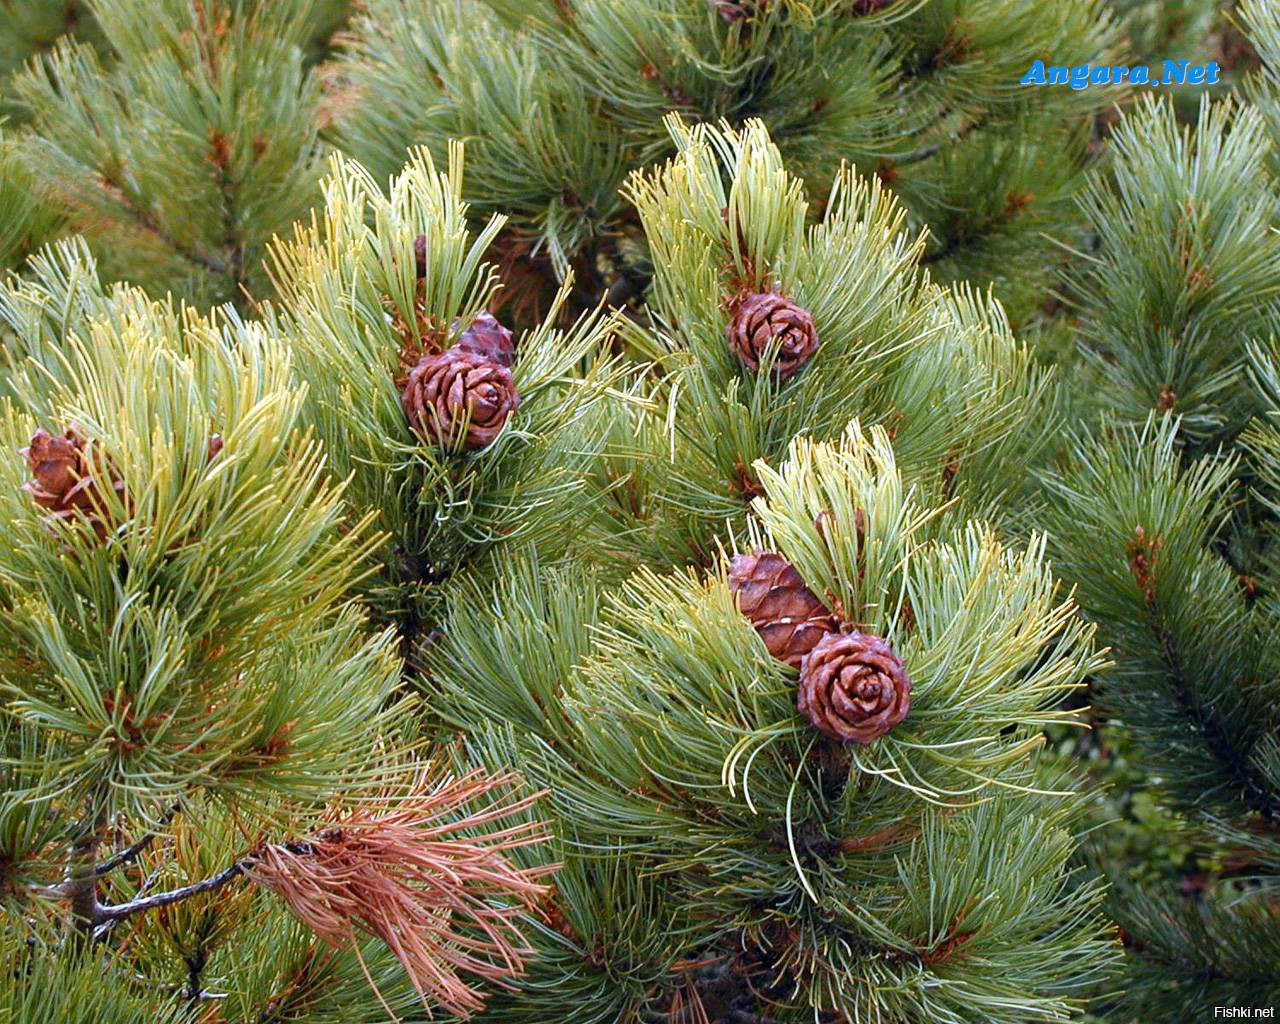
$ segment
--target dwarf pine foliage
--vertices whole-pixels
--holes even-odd
[[[1271,2],[963,0],[0,0],[0,947],[1,1024],[377,1024],[384,1021],[519,1024],[1146,1024],[1280,1000],[1280,730],[1280,157],[1280,11]],[[1107,67],[1173,59],[1219,64],[1211,89],[1021,86],[1031,64]]]
[[[151,300],[131,288],[103,289],[84,250],[69,246],[46,252],[32,282],[11,281],[0,303],[16,346],[2,426],[6,447],[27,457],[4,461],[5,540],[0,555],[3,799],[0,809],[7,959],[1,1005],[18,1020],[46,1019],[47,1005],[28,996],[34,978],[66,995],[71,1021],[145,1005],[176,1020],[230,985],[251,1020],[308,980],[296,997],[313,1019],[350,1020],[351,984],[364,981],[365,1020],[428,998],[464,1012],[480,1000],[463,977],[510,971],[524,945],[503,900],[531,901],[542,891],[537,874],[512,866],[502,851],[540,838],[527,798],[504,800],[517,780],[473,772],[455,785],[448,773],[466,770],[441,750],[436,771],[425,775],[415,704],[397,693],[400,664],[392,631],[371,629],[366,612],[350,599],[378,542],[369,513],[353,517],[320,443],[301,417],[307,405],[284,340],[228,311],[211,318]],[[427,959],[397,936],[407,912],[362,903],[344,912],[347,890],[419,899],[421,876],[434,881],[430,930],[442,952]],[[254,971],[236,973],[234,947],[247,927],[263,945]],[[310,928],[301,931],[245,881],[277,893]],[[457,929],[464,916],[486,930],[483,943]],[[107,991],[81,1004],[75,993],[105,984]],[[393,953],[406,969],[388,974]]]
[[[795,709],[795,671],[772,657],[727,590],[722,571],[639,572],[619,589],[594,586],[584,599],[566,575],[523,562],[514,578],[456,604],[442,645],[429,658],[444,715],[469,727],[486,756],[516,763],[552,789],[562,870],[556,881],[556,928],[537,933],[545,949],[516,995],[495,1001],[486,1020],[677,1020],[697,1005],[802,1019],[843,1011],[850,1019],[1065,1020],[1092,972],[1105,970],[1113,949],[1096,913],[1099,890],[1074,878],[1068,864],[1079,803],[1070,777],[1041,761],[1039,725],[1064,720],[1056,699],[1100,662],[1089,635],[1044,564],[1042,541],[1014,552],[979,522],[943,524],[936,508],[917,504],[881,429],[866,434],[856,423],[836,442],[795,441],[779,471],[759,464],[765,494],[755,500],[749,542],[784,554],[845,620],[890,641],[912,675],[912,708],[905,721],[868,747],[839,743],[817,734]],[[570,637],[573,650],[547,658],[544,624],[566,619],[585,620]],[[493,676],[494,629],[505,659],[528,668]],[[985,963],[983,983],[969,984],[967,963]],[[563,712],[549,717],[540,709],[552,699]],[[555,669],[573,660],[581,667],[572,675]]]
[[[332,470],[349,481],[348,494],[352,510],[372,509],[383,536],[369,598],[388,621],[398,624],[409,647],[430,633],[439,586],[466,567],[498,560],[505,549],[530,546],[553,558],[583,547],[582,529],[600,506],[602,486],[594,477],[608,439],[613,407],[628,387],[609,352],[613,328],[610,318],[589,313],[567,327],[557,327],[558,302],[542,323],[519,334],[511,380],[520,404],[508,428],[482,450],[469,453],[425,444],[407,421],[402,396],[410,369],[426,354],[449,348],[489,303],[499,283],[495,268],[483,257],[503,218],[492,218],[473,233],[463,197],[463,150],[455,145],[442,169],[421,149],[385,191],[361,165],[337,158],[324,185],[324,215],[273,246],[270,267],[281,297],[272,319],[290,338],[299,377],[307,387],[307,418],[325,445]]]
[[[1118,136],[1118,162],[1112,181],[1094,183],[1086,203],[1102,244],[1082,279],[1087,386],[1077,392],[1102,415],[1080,433],[1062,468],[1046,480],[1055,507],[1049,522],[1059,571],[1079,585],[1079,598],[1117,662],[1097,686],[1107,728],[1163,803],[1173,811],[1184,841],[1211,865],[1208,879],[1192,887],[1152,872],[1118,871],[1110,905],[1130,950],[1124,997],[1110,1011],[1118,1021],[1164,1019],[1190,1005],[1266,1008],[1280,995],[1280,924],[1273,897],[1276,882],[1277,702],[1276,518],[1280,364],[1276,348],[1278,271],[1270,226],[1278,194],[1274,168],[1277,41],[1280,22],[1270,4],[1250,3],[1242,11],[1265,63],[1244,89],[1250,101],[1229,100],[1203,109],[1194,129],[1176,125],[1168,104],[1145,104],[1128,117]]]

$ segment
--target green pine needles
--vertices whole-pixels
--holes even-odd
[[[796,710],[796,672],[771,657],[727,590],[722,574],[640,572],[622,587],[583,602],[565,577],[524,566],[486,601],[482,590],[458,604],[429,663],[446,716],[473,729],[474,742],[496,761],[516,760],[553,790],[557,834],[571,887],[557,886],[556,918],[568,927],[538,933],[546,947],[515,1003],[495,1002],[491,1018],[565,1020],[648,1020],[690,1005],[722,1005],[748,1019],[806,1019],[842,1011],[851,1019],[986,1021],[1067,1019],[1089,979],[1104,972],[1115,951],[1096,912],[1101,892],[1067,867],[1081,805],[1072,778],[1040,760],[1041,725],[1071,719],[1056,706],[1064,692],[1102,664],[1090,635],[1048,573],[1041,543],[1014,552],[977,522],[940,526],[937,509],[919,506],[904,483],[885,432],[864,433],[855,423],[838,443],[795,442],[778,472],[758,464],[766,494],[754,503],[751,544],[781,552],[845,620],[890,642],[912,674],[912,708],[906,720],[868,747],[821,737]],[[651,886],[675,922],[653,937],[644,925],[619,936],[616,913],[582,883],[617,885],[619,874],[647,901]],[[562,634],[580,667],[552,691],[542,624],[567,614],[590,623]],[[643,993],[614,975],[614,949],[653,985]],[[581,993],[585,975],[596,980],[592,1003],[572,1011],[564,996]],[[496,628],[502,658],[516,669],[490,675]],[[566,964],[566,937],[583,959]],[[984,964],[979,983],[969,965]]]
[[[162,1012],[206,999],[206,985],[231,965],[218,955],[247,921],[264,913],[250,893],[209,902],[208,894],[250,879],[276,894],[310,928],[303,939],[276,909],[267,936],[298,953],[237,982],[243,998],[264,1007],[302,961],[320,972],[303,1005],[341,1005],[340,978],[383,976],[391,953],[404,964],[372,1006],[428,1000],[466,1012],[482,1002],[461,974],[486,976],[519,969],[522,941],[503,900],[522,906],[539,895],[538,874],[510,866],[503,854],[542,835],[509,776],[424,771],[414,703],[396,695],[400,664],[391,630],[374,631],[351,598],[379,541],[368,515],[353,518],[320,445],[301,418],[306,405],[284,340],[227,312],[209,319],[124,289],[104,294],[78,251],[50,253],[38,285],[11,281],[3,308],[18,333],[82,298],[101,315],[73,318],[61,349],[15,367],[15,398],[3,409],[4,446],[27,457],[3,462],[5,541],[0,556],[0,684],[5,694],[0,812],[4,898],[26,952],[5,969],[4,997],[22,1020],[29,975],[52,971],[73,987],[86,969],[71,948],[92,941],[106,949],[108,984],[123,1006],[145,1000]],[[76,1009],[88,1020],[109,1002],[104,995]],[[359,950],[366,936],[383,941],[368,958]],[[417,882],[438,880],[427,905]],[[147,917],[178,903],[155,928]]]
[[[244,310],[263,289],[263,246],[311,205],[320,168],[316,118],[321,88],[300,57],[312,31],[310,1],[218,4],[172,0],[140,6],[124,1],[94,3],[95,16],[114,58],[107,65],[88,44],[64,42],[20,76],[13,89],[31,118],[24,139],[38,190],[72,214],[77,228],[93,240],[112,271],[160,293],[169,288],[205,303],[230,302]]]
[[[513,384],[520,403],[506,429],[484,449],[467,454],[424,442],[407,419],[403,394],[412,368],[424,357],[449,348],[492,300],[498,284],[496,268],[483,258],[503,219],[492,218],[473,235],[462,195],[463,149],[454,146],[445,170],[437,170],[426,150],[419,150],[385,193],[361,166],[338,158],[324,184],[324,217],[273,248],[271,268],[281,299],[271,316],[290,337],[299,375],[307,384],[307,418],[325,444],[332,470],[350,481],[348,495],[354,510],[374,509],[383,534],[371,596],[384,617],[400,626],[409,649],[429,630],[439,586],[467,565],[493,560],[511,546],[532,545],[558,558],[586,542],[573,526],[589,520],[602,501],[602,487],[592,479],[609,434],[605,402],[622,396],[618,361],[608,354],[614,323],[606,316],[587,314],[566,329],[555,325],[568,283],[544,322],[516,336]],[[415,245],[425,254],[419,266]]]
[[[763,124],[753,121],[743,132],[709,126],[690,128],[669,122],[680,155],[651,173],[634,176],[628,185],[657,266],[648,309],[654,329],[627,333],[637,351],[668,371],[655,396],[664,408],[639,435],[651,450],[620,510],[658,509],[649,519],[647,546],[671,562],[714,558],[717,531],[741,516],[760,485],[752,466],[759,458],[776,465],[798,433],[837,438],[849,417],[878,422],[893,433],[897,450],[913,480],[943,501],[959,494],[982,511],[1009,507],[1002,499],[1022,487],[1055,422],[1051,379],[1014,339],[1000,306],[964,288],[943,291],[918,269],[923,245],[905,230],[905,213],[878,183],[861,181],[849,167],[838,172],[816,218],[801,181],[789,173]],[[725,345],[736,305],[745,293],[780,292],[811,313],[820,344],[801,372],[780,382],[769,359],[755,373]]]

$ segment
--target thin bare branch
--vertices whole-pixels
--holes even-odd
[[[215,875],[196,883],[132,900],[125,903],[98,907],[97,923],[103,923],[128,917],[138,913],[175,903],[195,895],[217,889],[243,874],[253,858],[244,858]]]
[[[134,843],[108,858],[98,863],[94,870],[94,876],[100,878],[121,866],[134,860],[150,846],[157,836],[157,832],[148,832]],[[174,804],[164,814],[158,823],[162,827],[168,824],[176,814],[180,805]]]

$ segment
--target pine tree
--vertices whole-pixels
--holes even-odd
[[[461,729],[485,763],[515,766],[552,792],[558,873],[529,974],[480,1019],[591,1021],[922,1019],[959,1022],[1066,1019],[1109,966],[1113,949],[1095,913],[1099,890],[1067,868],[1080,805],[1071,773],[1038,758],[1041,726],[1073,719],[1054,704],[1101,661],[1042,560],[1042,540],[1016,552],[969,514],[1000,507],[1040,429],[1017,431],[1005,408],[1035,402],[1048,385],[1027,369],[996,306],[937,288],[913,269],[921,254],[886,194],[841,172],[819,223],[806,228],[806,203],[760,123],[739,132],[671,123],[679,156],[629,184],[658,266],[650,309],[663,334],[623,327],[632,349],[657,356],[658,383],[627,411],[632,476],[621,453],[608,450],[613,550],[555,565],[539,554],[505,558],[501,575],[469,573],[450,581],[439,640],[424,650],[421,682],[444,726]],[[741,317],[782,316],[792,335],[754,350],[737,330]],[[879,665],[871,707],[851,712],[848,671]],[[944,387],[957,396],[954,422],[910,404]],[[834,426],[831,415],[861,410],[881,427]],[[726,569],[723,551],[743,550]]]
[[[1049,53],[1062,63],[1105,62],[1119,41],[1118,27],[1099,4],[1054,4],[1004,0],[724,3],[707,0],[457,0],[372,0],[355,22],[345,59],[336,70],[338,116],[330,130],[335,143],[384,177],[399,167],[410,144],[438,147],[449,137],[472,139],[470,197],[480,210],[513,216],[495,251],[530,304],[574,267],[585,307],[603,293],[617,303],[642,291],[654,266],[617,191],[630,171],[671,152],[662,118],[672,111],[691,121],[762,119],[800,176],[826,183],[843,159],[880,176],[901,194],[915,226],[931,229],[927,258],[941,279],[995,282],[1022,318],[1041,301],[1056,260],[1046,260],[1040,233],[1068,230],[1074,172],[1083,164],[1091,115],[1107,104],[1107,93],[1014,88],[1035,59]]]
[[[32,180],[19,156],[12,132],[0,131],[0,268],[15,267],[24,262],[35,249],[52,235],[58,226],[59,218],[48,204],[42,203],[35,193]]]
[[[66,35],[94,45],[101,44],[101,36],[92,14],[81,0],[65,0],[61,3],[44,0],[4,0],[0,22],[0,80],[9,79],[28,60],[47,51]],[[13,119],[21,114],[21,109],[12,104],[12,97],[7,86],[0,92],[0,118]]]
[[[525,563],[491,589],[479,585],[452,606],[444,643],[429,658],[442,713],[471,730],[471,744],[497,762],[514,761],[553,791],[559,870],[547,926],[532,938],[540,952],[514,995],[498,997],[481,1019],[511,1021],[914,1019],[957,1021],[1066,1020],[1082,989],[1107,968],[1113,948],[1096,918],[1097,886],[1073,880],[1067,866],[1079,804],[1072,779],[1038,760],[1039,726],[1065,718],[1052,704],[1098,662],[1086,630],[1057,595],[1039,544],[1016,553],[977,522],[947,524],[910,498],[885,432],[853,428],[835,444],[797,440],[781,472],[758,463],[764,491],[743,544],[782,553],[845,624],[810,653],[799,671],[815,723],[845,677],[815,672],[815,655],[846,669],[875,640],[883,661],[897,661],[895,713],[849,723],[864,742],[835,739],[797,711],[797,671],[773,656],[727,585],[722,571],[640,572],[620,587]]]
[[[509,773],[483,774],[442,749],[427,759],[414,702],[396,694],[401,667],[392,630],[372,630],[351,595],[378,540],[368,515],[348,517],[344,483],[330,477],[283,340],[227,310],[205,318],[125,287],[104,290],[84,246],[65,245],[42,254],[28,282],[13,279],[0,290],[0,316],[12,335],[10,393],[0,413],[4,449],[24,455],[0,460],[4,531],[0,549],[0,778],[0,888],[6,920],[0,1006],[7,1021],[66,1020],[187,1020],[222,1002],[240,1020],[305,1011],[308,1020],[381,1020],[425,1002],[465,1013],[483,1005],[478,984],[520,969],[526,949],[514,915],[540,897],[542,870],[514,866],[508,854],[543,835],[528,794]]]
[[[265,287],[261,267],[266,242],[304,213],[313,202],[322,161],[317,137],[321,87],[304,59],[318,22],[316,6],[307,0],[255,4],[252,0],[163,0],[145,5],[123,0],[94,0],[92,10],[109,50],[102,58],[86,44],[63,41],[16,79],[12,89],[30,119],[23,146],[35,189],[70,214],[72,228],[92,239],[105,271],[158,293],[171,289],[198,303],[232,302],[244,311]]]
[[[924,241],[908,232],[904,211],[876,180],[860,180],[849,167],[838,171],[824,200],[812,202],[759,121],[739,133],[705,126],[692,130],[669,122],[679,155],[666,165],[631,178],[626,191],[635,204],[657,267],[647,310],[657,329],[628,331],[633,349],[668,372],[650,393],[658,413],[637,419],[636,443],[647,455],[628,482],[611,492],[621,538],[635,537],[640,560],[657,565],[712,561],[726,526],[741,520],[758,489],[757,459],[778,466],[794,436],[804,433],[824,439],[839,438],[848,416],[880,424],[892,433],[899,459],[914,485],[939,504],[960,496],[979,515],[1016,517],[1016,501],[1056,424],[1053,380],[1014,339],[1000,305],[963,287],[944,291],[922,271]],[[800,365],[780,366],[787,353],[744,345],[744,303],[759,295],[778,295],[811,317],[817,344]]]
[[[1116,887],[1108,908],[1122,926],[1129,953],[1124,995],[1105,1019],[1129,1022],[1178,1018],[1189,1007],[1268,1007],[1280,996],[1280,923],[1273,897],[1280,862],[1274,818],[1280,783],[1277,722],[1280,620],[1275,599],[1280,395],[1280,352],[1274,344],[1280,271],[1273,231],[1278,191],[1272,174],[1276,59],[1280,54],[1280,18],[1269,4],[1251,3],[1241,12],[1265,64],[1245,90],[1255,103],[1231,100],[1202,108],[1195,127],[1178,126],[1170,102],[1142,104],[1118,127],[1114,177],[1091,188],[1087,205],[1100,245],[1079,281],[1088,369],[1081,384],[1103,417],[1080,437],[1060,473],[1049,476],[1056,567],[1078,585],[1081,604],[1113,651],[1116,666],[1098,681],[1104,734],[1131,760],[1198,855],[1200,866],[1164,873],[1121,862],[1102,864]]]
[[[1258,0],[1241,11],[1260,64],[1233,98],[1136,101],[1125,91],[1021,87],[1028,66],[1212,57],[1241,79],[1254,54],[1213,2],[989,0],[91,0],[72,5],[0,0],[0,267],[0,465],[0,1021],[440,1021],[590,1024],[841,1024],[852,1021],[1041,1024],[1096,1011],[1122,1024],[1274,998],[1280,945],[1276,916],[1276,525],[1280,520],[1279,14]],[[1114,779],[1140,777],[1211,876],[1191,898],[1092,834],[1102,802],[1075,757],[1106,743]]]
[[[71,0],[61,5],[40,0],[6,0],[0,12],[0,129],[7,125],[8,131],[0,134],[0,270],[18,267],[37,246],[51,237],[60,225],[56,212],[37,195],[34,182],[21,161],[14,138],[13,126],[24,118],[25,112],[17,100],[11,83],[25,62],[46,52],[64,36],[72,36],[90,45],[100,45],[101,38],[91,14],[79,0]]]
[[[419,643],[429,643],[439,615],[440,586],[463,571],[497,572],[510,549],[531,547],[550,558],[564,557],[588,544],[573,528],[597,515],[605,488],[595,483],[615,413],[608,409],[626,386],[609,351],[612,321],[589,313],[564,330],[556,326],[558,308],[541,324],[515,335],[485,312],[499,283],[495,268],[482,258],[504,221],[496,216],[472,235],[462,194],[463,150],[455,145],[439,172],[425,150],[416,151],[386,193],[361,165],[336,157],[325,183],[323,215],[272,249],[270,271],[281,299],[267,314],[290,337],[299,375],[308,388],[308,418],[323,441],[332,471],[346,480],[353,510],[373,509],[382,537],[366,596],[380,620],[396,625],[412,663]],[[503,350],[495,361],[474,350],[486,333]],[[484,405],[493,391],[502,393],[494,409]]]

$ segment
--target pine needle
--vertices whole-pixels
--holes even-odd
[[[518,800],[500,799],[467,814],[462,809],[495,791],[515,784],[519,777],[509,774],[488,775],[478,770],[446,778],[433,770],[420,775],[408,797],[387,799],[333,815],[332,824],[305,841],[265,845],[245,874],[275,892],[303,922],[334,947],[356,942],[359,932],[379,937],[400,961],[419,996],[465,1018],[484,1007],[483,994],[461,977],[466,974],[501,987],[511,987],[508,979],[522,975],[531,952],[517,924],[550,889],[538,880],[556,870],[554,865],[519,869],[506,856],[509,851],[543,841],[548,835],[543,822],[522,820],[479,835],[473,831],[505,819],[514,819],[544,794],[536,793]]]

